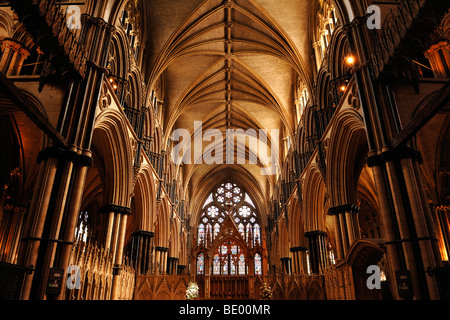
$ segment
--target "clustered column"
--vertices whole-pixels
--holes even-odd
[[[130,255],[136,274],[147,274],[152,273],[153,267],[153,252],[154,246],[153,242],[154,236],[154,232],[151,232],[142,230],[138,230],[133,232],[131,242]]]
[[[280,258],[280,260],[282,267],[283,273],[286,275],[291,275],[292,273],[292,263],[291,265],[292,259],[289,257],[282,257],[284,258]]]
[[[100,211],[108,215],[108,219],[105,243],[105,248],[110,251],[113,258],[114,271],[113,272],[112,300],[116,300],[118,296],[118,283],[120,280],[120,275],[123,265],[123,257],[125,240],[125,236],[128,216],[131,215],[131,208],[111,204],[103,207]]]
[[[1,49],[3,53],[0,60],[0,71],[7,76],[19,75],[24,62],[30,54],[28,50],[19,43],[13,40],[6,39],[1,42]]]
[[[305,232],[305,237],[308,239],[309,255],[311,269],[311,273],[315,274],[319,274],[327,268],[327,247],[326,243],[327,235],[324,231],[317,230],[315,231]]]
[[[388,80],[378,79],[373,78],[374,62],[370,52],[377,52],[376,48],[377,44],[366,26],[366,17],[357,18],[344,28],[349,40],[349,45],[356,62],[353,70],[358,88],[360,103],[364,116],[369,153],[367,164],[373,171],[384,229],[386,241],[385,245],[389,264],[389,277],[394,299],[439,299],[438,289],[434,273],[428,272],[440,266],[441,262],[437,246],[436,236],[421,180],[419,167],[420,155],[410,147],[408,141],[404,141],[400,144],[391,145],[394,139],[398,137],[402,129],[399,113]],[[411,291],[399,290],[396,279],[399,275],[410,278],[412,285]]]
[[[68,264],[81,203],[87,172],[92,163],[91,150],[91,143],[99,95],[104,76],[107,72],[106,65],[114,27],[99,19],[84,15],[79,41],[86,48],[87,66],[86,73],[82,76],[74,70],[66,70],[67,91],[61,109],[57,130],[65,140],[57,145],[51,144],[40,153],[38,160],[40,164],[34,192],[18,258],[18,264],[26,267],[31,270],[25,276],[21,299],[62,299],[63,294],[47,294],[46,290],[49,272],[53,268],[66,270]],[[120,221],[114,234],[114,248],[123,248],[126,217],[115,216],[116,221]],[[117,249],[114,259],[117,264],[121,263],[122,251]]]
[[[296,274],[303,275],[307,273],[307,264],[306,253],[308,250],[308,248],[300,246],[298,247],[294,247],[289,249],[293,254],[293,270],[294,274]]]
[[[328,215],[332,216],[335,235],[336,250],[337,260],[345,259],[347,255],[348,251],[355,241],[360,238],[360,232],[358,219],[359,207],[355,205],[345,205],[334,207],[329,209]]]
[[[171,275],[175,275],[177,274],[179,258],[175,257],[168,257],[167,266],[167,274]]]
[[[169,249],[170,248],[158,246],[155,248],[155,252],[156,258],[155,256],[156,262],[156,273],[162,275],[166,274],[167,266],[167,257]]]

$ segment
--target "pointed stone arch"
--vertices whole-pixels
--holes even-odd
[[[133,185],[133,150],[129,139],[125,120],[123,114],[108,108],[97,116],[94,128],[93,139],[93,149],[99,155],[102,160],[103,166],[105,169],[105,200],[107,204],[114,204],[126,207],[129,206],[131,192]]]
[[[280,258],[286,258],[290,256],[289,250],[290,244],[289,230],[288,225],[285,219],[281,219],[278,224],[278,228],[279,236],[278,240],[279,244],[278,249],[279,247]]]
[[[157,208],[156,199],[156,184],[152,168],[147,163],[142,165],[135,184],[134,195],[136,207],[135,218],[135,226],[137,230],[143,230],[153,232],[155,231],[155,225]]]
[[[365,130],[364,122],[361,115],[355,109],[345,109],[338,114],[332,129],[326,158],[327,164],[327,183],[330,199],[330,206],[334,207],[343,205],[356,203],[356,186],[357,178],[362,169],[361,165],[364,163],[364,159],[367,155],[367,140]]]
[[[170,206],[169,201],[165,198],[163,198],[158,205],[157,216],[155,228],[155,245],[161,247],[167,248],[169,247],[170,225]]]
[[[327,196],[327,189],[320,170],[317,164],[313,163],[308,168],[305,174],[305,178],[303,184],[303,189],[305,192],[303,202],[304,207],[305,231],[326,230],[326,212],[324,212],[324,208]]]

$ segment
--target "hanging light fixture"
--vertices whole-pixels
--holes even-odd
[[[346,58],[345,60],[348,65],[353,65],[355,63],[355,59],[354,57],[350,55],[351,56],[346,57]]]

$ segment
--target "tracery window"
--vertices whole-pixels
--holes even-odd
[[[208,197],[203,206],[198,229],[198,245],[210,245],[219,233],[222,225],[229,214],[238,228],[240,234],[249,246],[261,246],[261,230],[257,213],[254,204],[249,195],[245,192],[236,184],[228,182],[222,184],[213,191]]]
[[[204,262],[205,260],[204,255],[205,254],[201,253],[197,256],[197,274],[202,275],[200,274],[204,274]]]
[[[140,34],[139,25],[139,19],[140,19],[138,10],[133,2],[129,1],[124,8],[120,20],[120,26],[125,32],[130,45],[132,51],[137,59],[139,52],[139,32]]]
[[[198,243],[200,244],[204,242],[205,238],[205,228],[204,224],[201,223],[198,228]]]
[[[214,275],[228,275],[232,276],[237,275],[247,275],[247,262],[242,249],[235,241],[229,240],[219,245],[214,253],[212,263],[212,270]]]
[[[257,254],[256,252],[254,260],[255,271],[255,275],[262,275],[262,261],[261,256],[258,252]]]
[[[207,255],[211,257],[206,263],[212,275],[221,276],[246,276],[249,272],[249,259],[255,259],[253,264],[255,274],[262,275],[262,257],[260,253],[254,254],[249,254],[249,248],[254,248],[259,251],[262,246],[262,231],[259,217],[254,203],[250,196],[241,187],[234,183],[228,182],[221,184],[214,189],[208,196],[202,207],[197,232],[197,244],[204,249],[210,247],[220,234],[226,220],[231,219],[237,228],[237,232],[233,235],[237,238],[226,238],[214,246],[214,251]],[[205,270],[205,250],[197,259],[197,274],[204,274]],[[243,239],[239,239],[238,232]],[[227,228],[230,226],[226,224]]]
[[[339,22],[336,14],[336,10],[332,4],[330,0],[323,0],[320,5],[320,10],[318,11],[317,24],[317,29],[316,39],[314,43],[314,48],[317,62],[317,66],[319,69],[328,47],[331,42],[332,36]]]

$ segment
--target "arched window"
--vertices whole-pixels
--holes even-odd
[[[254,260],[255,271],[255,275],[262,275],[262,261],[261,256],[258,252],[257,254],[256,252]]]
[[[214,254],[213,265],[213,274],[216,275],[220,275],[221,271],[221,265],[220,258],[218,254],[216,254],[215,256]]]
[[[260,228],[259,224],[256,223],[253,228],[254,236],[254,246],[260,246],[261,244],[260,234],[261,234]]]
[[[243,250],[235,241],[229,240],[218,246],[213,256],[212,265],[213,275],[226,275],[230,276],[239,275],[246,275],[246,270],[247,264]]]
[[[203,206],[202,213],[200,217],[200,223],[198,229],[198,245],[206,245],[205,240],[210,239],[210,245],[219,233],[222,225],[228,215],[230,215],[238,228],[239,232],[242,236],[249,246],[261,246],[261,230],[257,213],[254,204],[249,195],[245,192],[237,185],[233,183],[223,183],[212,192],[208,197]]]
[[[135,57],[137,58],[140,52],[139,51],[140,47],[139,43],[140,29],[139,25],[140,15],[138,10],[135,5],[133,1],[129,1],[124,8],[122,12],[121,17],[119,23],[119,27],[123,29],[123,30],[126,35],[129,42],[130,48]]]
[[[246,273],[246,263],[244,254],[241,254],[239,257],[239,275],[245,275]]]
[[[199,219],[197,233],[197,244],[205,255],[205,249],[209,248],[213,245],[215,251],[210,253],[211,260],[208,261],[211,274],[217,276],[244,276],[248,274],[248,260],[253,255],[248,255],[249,249],[254,248],[262,249],[262,237],[261,222],[254,203],[250,196],[241,187],[234,183],[230,182],[219,184],[208,196],[203,205]],[[234,223],[236,230],[232,238],[228,237],[223,240],[218,238],[224,235],[221,230],[227,220],[226,228],[229,228],[229,223]],[[257,270],[258,274],[262,274],[262,263],[261,254],[253,257],[255,259],[255,270]],[[213,242],[217,240],[217,244]]]
[[[205,238],[205,228],[203,224],[200,224],[198,228],[198,243],[199,245],[203,243]]]
[[[205,254],[201,253],[197,256],[197,274],[201,275],[204,274],[204,264],[205,260],[204,255]]]

